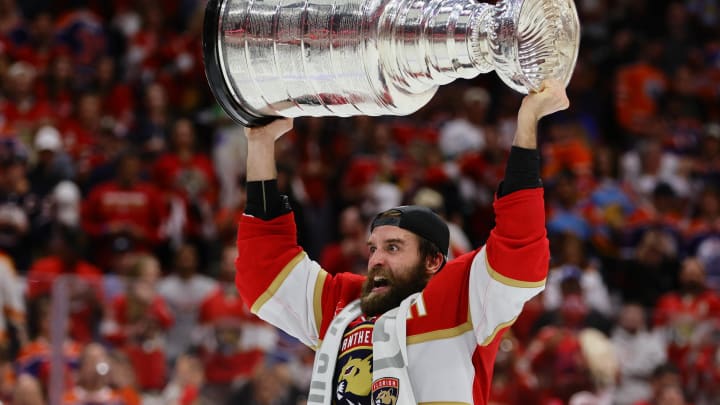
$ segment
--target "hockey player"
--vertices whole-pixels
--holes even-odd
[[[282,119],[263,127],[245,130],[248,140],[247,183],[247,209],[239,224],[236,284],[243,299],[256,315],[293,335],[317,351],[307,404],[487,404],[494,360],[502,334],[515,321],[525,302],[543,289],[548,269],[549,249],[546,235],[542,185],[540,180],[536,128],[540,118],[570,106],[563,85],[554,81],[545,81],[539,90],[524,98],[518,112],[516,132],[503,183],[499,187],[494,204],[496,224],[485,246],[447,262],[449,238],[446,224],[432,211],[416,206],[397,207],[379,214],[371,223],[367,276],[345,273],[329,275],[297,246],[294,218],[286,199],[278,193],[274,155],[274,141],[292,127],[292,120]]]

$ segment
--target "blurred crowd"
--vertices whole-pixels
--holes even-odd
[[[290,337],[254,317],[238,297],[234,283],[236,221],[244,210],[245,137],[215,103],[204,76],[200,46],[204,0],[0,0],[0,403],[17,405],[142,404],[302,404],[308,387],[313,353]],[[622,405],[720,405],[720,0],[577,0],[583,32],[577,67],[568,88],[572,107],[541,122],[540,142],[552,263],[545,292],[531,301],[500,345],[491,395],[493,405],[617,404]],[[292,132],[278,141],[278,183],[295,208],[300,245],[329,272],[366,272],[367,222],[380,210],[405,203],[424,204],[442,214],[450,224],[452,256],[483,245],[493,225],[492,201],[504,169],[521,97],[489,74],[443,86],[429,104],[409,117],[297,118]]]

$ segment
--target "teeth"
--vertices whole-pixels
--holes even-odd
[[[373,278],[373,282],[374,286],[378,287],[381,286],[385,286],[389,284],[387,277],[377,276]]]

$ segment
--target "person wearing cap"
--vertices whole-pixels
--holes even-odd
[[[33,143],[35,152],[37,157],[33,165],[28,174],[28,179],[32,189],[37,195],[43,198],[51,194],[57,185],[63,180],[69,179],[73,177],[73,163],[68,156],[64,153],[61,133],[54,127],[48,125],[42,127],[36,132]]]
[[[505,330],[514,322],[526,301],[544,289],[549,260],[536,130],[539,119],[569,106],[563,84],[547,80],[540,89],[524,98],[518,112],[518,124],[503,183],[499,187],[494,205],[496,224],[485,246],[448,262],[449,230],[442,219],[426,207],[402,206],[386,210],[374,218],[367,244],[369,249],[367,276],[349,273],[329,275],[298,246],[292,209],[277,189],[274,141],[292,128],[291,119],[279,119],[265,126],[246,130],[248,141],[247,180],[247,205],[238,227],[236,281],[241,297],[254,313],[317,350],[307,404],[407,404],[430,403],[486,404],[498,345]]]

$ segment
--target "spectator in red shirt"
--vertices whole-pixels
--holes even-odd
[[[179,241],[186,237],[196,240],[209,240],[214,234],[212,212],[217,202],[218,190],[218,183],[212,163],[207,155],[197,150],[196,145],[196,134],[192,122],[187,119],[181,119],[174,123],[171,142],[171,151],[162,155],[156,162],[153,173],[153,178],[172,207],[168,230],[172,239]]]
[[[78,180],[80,181],[88,176],[96,163],[93,160],[98,148],[98,141],[103,132],[103,124],[104,112],[102,108],[101,100],[97,93],[86,92],[79,95],[74,95],[76,102],[75,111],[74,115],[64,121],[60,127],[63,135],[63,141],[66,152],[75,160],[77,171]]]
[[[521,403],[527,405],[535,405],[537,397],[533,393],[531,387],[532,376],[528,374],[527,370],[522,369],[520,360],[523,353],[523,348],[521,344],[510,331],[503,335],[494,365],[494,371],[492,383],[490,390],[490,403],[494,405],[513,405]]]
[[[234,284],[237,249],[233,246],[224,247],[217,288],[201,303],[199,320],[203,328],[204,336],[201,343],[201,360],[203,361],[206,379],[205,395],[213,403],[219,403],[230,394],[232,387],[245,383],[254,373],[263,360],[266,352],[270,352],[276,348],[277,334],[275,328],[257,318],[242,301]]]
[[[199,400],[200,390],[204,381],[203,371],[201,362],[194,355],[182,355],[176,360],[172,378],[162,393],[162,395],[159,399],[163,405],[194,405],[202,402]]]
[[[100,304],[102,300],[102,274],[99,269],[81,258],[83,241],[80,231],[62,226],[50,241],[50,255],[36,260],[27,275],[28,285],[27,295],[30,300],[43,296],[51,296],[54,286],[61,279],[69,293],[70,305],[70,336],[83,344],[93,339],[100,314]]]
[[[0,35],[4,36],[8,34],[12,31],[22,26],[23,22],[24,22],[20,8],[17,5],[15,1],[0,1]]]
[[[104,56],[98,63],[96,82],[93,87],[100,97],[103,110],[113,119],[116,132],[125,135],[134,123],[134,117],[135,99],[131,88],[118,80],[118,76],[117,67],[114,59],[109,56]]]
[[[160,265],[153,255],[141,254],[135,260],[129,275],[127,293],[115,298],[109,315],[103,323],[103,333],[108,340],[119,347],[128,357],[135,371],[140,388],[144,390],[162,390],[166,382],[167,374],[163,332],[169,328],[173,322],[173,318],[163,299],[156,291],[157,282],[160,276]]]
[[[165,216],[165,209],[161,195],[155,186],[140,179],[140,158],[136,155],[128,151],[119,159],[116,179],[98,185],[91,190],[82,207],[82,226],[95,243],[94,249],[96,261],[103,267],[113,263],[116,252],[123,251],[148,252],[155,248],[163,239],[161,229]]]
[[[541,330],[530,344],[523,356],[523,361],[535,377],[530,380],[535,396],[536,403],[542,405],[561,403],[566,403],[573,394],[584,390],[593,391],[593,384],[589,369],[583,354],[577,331],[564,327],[549,326]]]
[[[340,215],[339,222],[340,241],[324,246],[319,263],[329,274],[335,274],[343,272],[351,272],[361,274],[366,273],[367,251],[367,225],[358,206],[351,205],[343,210]]]
[[[665,327],[670,339],[668,351],[669,359],[679,367],[686,383],[697,366],[691,353],[703,349],[698,346],[702,344],[701,334],[720,316],[720,296],[715,292],[707,288],[705,284],[705,276],[703,264],[695,258],[688,258],[683,261],[679,277],[679,291],[675,291],[664,294],[658,301],[655,308],[655,325]]]
[[[69,119],[75,110],[74,101],[77,96],[76,91],[78,90],[75,85],[75,73],[72,59],[68,49],[64,47],[56,47],[53,51],[52,59],[50,60],[42,90],[43,94],[51,104],[57,119],[62,120]]]
[[[0,113],[6,120],[6,126],[14,129],[18,135],[25,139],[29,139],[39,126],[50,122],[53,117],[52,109],[49,103],[45,100],[38,98],[35,90],[37,73],[36,69],[30,63],[19,61],[12,64],[9,68],[4,79],[7,90],[8,102],[3,104]]]

